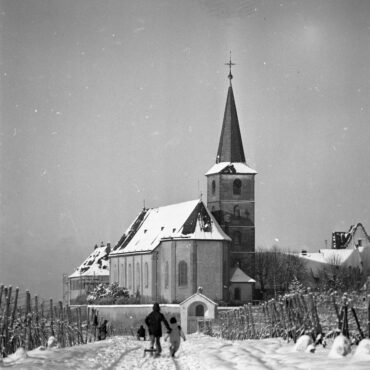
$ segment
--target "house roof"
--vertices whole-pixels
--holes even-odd
[[[206,176],[219,173],[224,174],[258,174],[255,170],[251,168],[245,163],[235,162],[237,163],[227,162],[221,162],[213,165],[209,171],[205,174]]]
[[[103,245],[99,247],[96,247],[93,251],[81,265],[77,268],[75,272],[70,275],[69,278],[85,277],[90,276],[109,276],[109,264],[108,258],[110,251],[110,245]]]
[[[300,253],[299,256],[305,263],[308,268],[315,274],[324,266],[333,265],[338,266],[358,268],[362,270],[361,261],[361,255],[357,249],[320,249],[318,253]]]
[[[327,264],[343,264],[344,262],[350,258],[354,251],[355,250],[349,249],[339,249],[341,250],[335,249],[320,249],[319,252],[303,254],[299,255],[304,259],[311,260]]]
[[[232,269],[230,275],[231,275],[230,282],[233,283],[255,283],[256,281],[250,277],[245,273],[238,267],[236,267]]]
[[[230,85],[228,89],[227,99],[224,114],[222,129],[219,144],[216,163],[221,162],[245,162],[245,157],[243,147],[238,119],[233,90],[230,78]]]
[[[361,228],[363,231],[368,240],[370,241],[370,238],[366,231],[364,227],[361,223],[357,223],[356,225],[351,225],[348,232],[339,232],[337,231],[332,233],[332,248],[335,249],[342,249],[347,248],[355,234],[358,228]]]
[[[210,240],[229,241],[231,240],[223,231],[213,216],[202,201],[198,200],[185,202],[162,207],[143,210],[127,230],[113,250],[110,255],[125,253],[147,253],[152,251],[159,245],[161,241],[168,239]]]

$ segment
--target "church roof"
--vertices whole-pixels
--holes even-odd
[[[237,267],[232,270],[231,271],[231,275],[230,282],[233,283],[255,283],[256,281],[250,277],[245,273],[238,267]]]
[[[234,163],[228,162],[220,162],[222,163],[217,163],[214,165],[212,167],[205,175],[207,176],[209,175],[221,173],[226,174],[257,174],[257,172],[251,168],[246,165],[248,164],[238,162]]]
[[[245,163],[245,157],[243,147],[238,119],[233,90],[230,78],[230,85],[228,89],[227,99],[225,109],[223,122],[217,155],[216,163],[223,162],[240,162]]]
[[[111,253],[111,255],[125,253],[145,253],[154,250],[163,240],[170,239],[210,240],[229,241],[231,240],[223,231],[213,216],[202,201],[198,200],[185,202],[151,209],[144,209],[126,231]]]
[[[76,271],[69,276],[69,278],[85,277],[90,276],[109,276],[109,267],[108,258],[110,251],[110,244],[106,245],[103,245],[99,247],[96,247],[93,251],[86,259],[76,270]]]

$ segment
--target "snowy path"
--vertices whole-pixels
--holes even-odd
[[[234,370],[298,370],[302,369],[327,370],[339,369],[344,370],[370,370],[370,354],[360,356],[352,355],[338,359],[328,358],[329,348],[318,347],[316,353],[293,352],[293,343],[287,343],[281,339],[274,339],[239,341],[233,342],[195,334],[188,336],[187,342],[182,342],[181,347],[175,359],[169,356],[169,344],[162,341],[163,353],[161,357],[155,359],[148,354],[143,358],[144,348],[148,347],[149,342],[140,342],[130,337],[114,337],[107,340],[63,349],[45,350],[38,349],[29,352],[26,358],[18,354],[4,359],[4,364],[0,368],[21,369],[95,369],[120,370],[126,369],[167,370],[219,370],[223,369]]]

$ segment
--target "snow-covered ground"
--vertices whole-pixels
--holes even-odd
[[[366,348],[365,353],[356,352],[356,347],[352,348],[352,353],[344,357],[333,358],[328,355],[333,344],[329,343],[325,349],[321,346],[317,347],[315,353],[297,352],[293,344],[280,339],[249,340],[243,341],[230,341],[214,338],[199,334],[187,335],[187,341],[182,343],[179,351],[174,359],[169,356],[169,344],[162,339],[163,353],[161,357],[155,358],[148,355],[143,356],[143,350],[148,347],[148,342],[140,342],[130,337],[114,337],[103,341],[62,349],[37,349],[27,353],[21,351],[4,359],[4,363],[0,366],[13,369],[156,369],[160,370],[169,369],[233,369],[264,370],[323,369],[332,370],[336,369],[359,370],[370,369],[370,348]]]

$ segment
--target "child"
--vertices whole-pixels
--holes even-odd
[[[141,325],[137,332],[137,339],[140,340],[140,338],[143,338],[145,342],[146,338],[146,334],[145,329],[143,326],[144,325]]]
[[[164,316],[160,311],[160,307],[158,303],[154,303],[153,307],[153,311],[146,317],[145,322],[148,327],[149,334],[151,343],[151,351],[154,347],[154,342],[156,345],[156,354],[159,356],[162,350],[160,342],[160,338],[162,335],[162,321],[169,332],[171,331],[170,327],[167,321]]]
[[[182,330],[180,325],[177,324],[177,321],[175,317],[171,317],[170,322],[171,332],[166,335],[165,340],[165,342],[169,336],[170,340],[170,345],[171,343],[170,349],[170,353],[173,358],[175,354],[176,353],[180,346],[180,338],[181,336],[185,342],[186,338]]]
[[[107,326],[108,322],[108,320],[104,320],[100,326],[99,329],[98,336],[98,340],[102,340],[106,339],[108,330]]]

